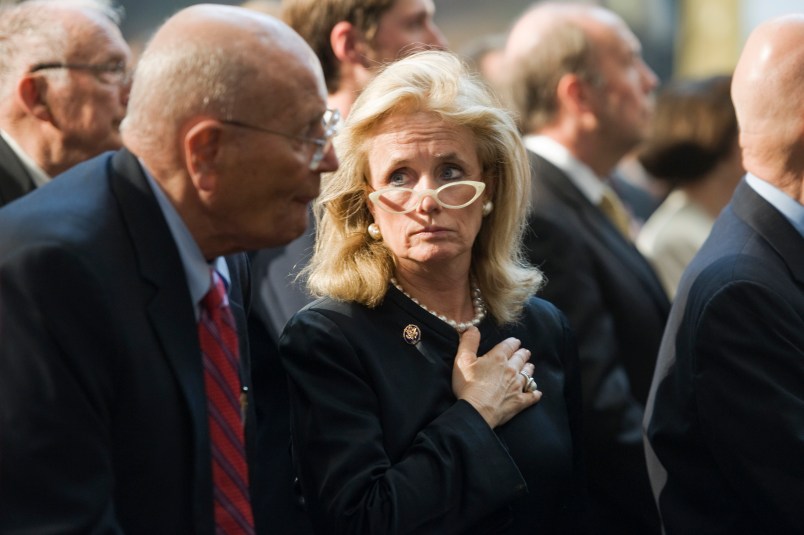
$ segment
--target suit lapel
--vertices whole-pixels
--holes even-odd
[[[798,284],[804,285],[804,239],[780,212],[754,190],[743,179],[732,197],[732,206],[736,215],[752,228],[774,248],[787,265]]]
[[[147,311],[152,327],[187,404],[194,433],[195,459],[208,459],[210,455],[208,441],[200,438],[208,436],[202,362],[193,307],[179,254],[166,222],[143,172],[135,157],[124,148],[112,158],[111,188],[118,202],[138,260],[139,272],[144,282],[150,284],[153,290]],[[208,463],[196,463],[197,470],[202,470],[200,481],[211,480]]]

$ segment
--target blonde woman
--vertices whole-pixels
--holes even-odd
[[[519,248],[530,187],[527,160],[513,121],[479,80],[469,74],[457,58],[446,52],[422,52],[387,67],[360,95],[337,142],[341,168],[325,181],[318,207],[319,229],[315,252],[307,271],[310,290],[323,297],[294,316],[283,333],[279,349],[290,379],[294,460],[314,527],[320,533],[522,533],[570,531],[579,506],[582,482],[578,449],[580,402],[576,349],[563,315],[551,305],[532,296],[543,280],[539,271],[522,263]]]

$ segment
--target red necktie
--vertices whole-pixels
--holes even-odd
[[[214,492],[214,514],[217,533],[253,534],[253,517],[249,499],[247,467],[245,458],[244,433],[239,395],[240,383],[238,372],[239,353],[236,326],[229,306],[223,281],[216,272],[212,269],[212,286],[202,301],[199,323],[199,339],[203,358],[205,386],[207,398]]]

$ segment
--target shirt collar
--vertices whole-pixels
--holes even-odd
[[[573,156],[566,147],[550,137],[543,135],[529,135],[524,137],[524,143],[527,149],[539,155],[563,171],[573,183],[592,204],[598,205],[602,199],[605,186],[603,181],[594,173],[590,167]]]
[[[753,190],[762,197],[781,213],[792,225],[797,230],[800,235],[804,236],[804,206],[794,199],[770,183],[748,172],[746,176],[746,181]]]
[[[0,130],[0,135],[20,160],[22,164],[31,177],[36,187],[41,187],[51,181],[51,177],[40,168],[33,160],[17,143],[10,135],[1,129]]]
[[[197,320],[200,314],[200,302],[211,287],[210,268],[214,268],[222,278],[227,288],[230,284],[230,274],[224,257],[218,257],[210,262],[206,261],[193,237],[173,205],[147,169],[142,161],[138,161],[142,167],[159,206],[165,218],[181,259]]]

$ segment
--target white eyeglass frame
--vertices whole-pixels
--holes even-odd
[[[444,185],[436,189],[415,190],[411,188],[387,187],[376,190],[369,194],[369,200],[380,209],[388,213],[395,214],[404,214],[409,213],[417,209],[425,196],[429,196],[434,199],[437,204],[446,209],[459,209],[464,208],[475,202],[481,196],[485,189],[485,183],[478,181],[456,181]],[[469,185],[475,188],[475,195],[467,202],[460,205],[448,205],[439,200],[438,194],[445,189],[457,185]],[[410,192],[415,200],[411,208],[399,211],[390,209],[382,204],[379,199],[383,194],[392,191]]]

